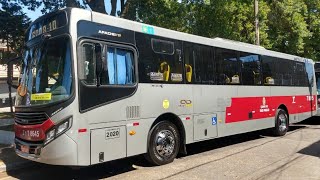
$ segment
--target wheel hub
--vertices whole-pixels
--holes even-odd
[[[172,132],[167,130],[163,130],[158,133],[156,137],[156,149],[159,155],[164,156],[162,157],[166,157],[171,156],[174,150],[175,144],[174,136]]]
[[[281,131],[285,131],[287,128],[287,122],[286,118],[284,114],[280,114],[278,118],[279,118],[279,130]]]

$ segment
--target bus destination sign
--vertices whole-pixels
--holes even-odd
[[[31,27],[29,32],[30,32],[29,36],[29,40],[41,35],[44,33],[53,31],[57,29],[66,25],[67,23],[66,16],[64,12],[63,12],[49,17],[34,23]]]

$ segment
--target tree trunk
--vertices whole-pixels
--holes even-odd
[[[9,91],[9,99],[10,103],[9,101],[10,109],[11,113],[13,113],[13,105],[12,100],[13,102],[12,97],[12,92],[11,87],[12,86],[8,85]]]
[[[108,14],[105,9],[105,7],[104,0],[86,0],[87,4],[88,4],[92,11],[99,12],[101,13]]]
[[[129,11],[130,6],[132,2],[131,1],[133,0],[127,0],[125,4],[124,4],[122,8],[121,6],[122,11],[121,9],[121,13],[120,17],[123,18],[128,18],[126,17]]]
[[[117,4],[117,0],[111,0],[111,9],[112,7],[110,15],[115,16],[116,16]]]

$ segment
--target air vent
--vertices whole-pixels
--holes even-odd
[[[140,106],[128,106],[126,109],[126,115],[128,119],[132,119],[139,118],[140,116]]]
[[[48,119],[48,116],[44,113],[15,113],[15,121],[17,124],[26,125],[32,125],[41,124]]]

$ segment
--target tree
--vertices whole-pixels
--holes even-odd
[[[307,7],[303,0],[272,0],[271,4],[270,2],[271,11],[269,14],[269,22],[268,20],[270,42],[272,42],[272,49],[278,51],[286,53],[304,56],[305,39],[310,37],[310,31],[308,30],[308,26],[306,22]]]
[[[308,26],[307,27],[310,32],[310,34],[309,38],[306,38],[305,43],[306,43],[304,51],[305,58],[306,57],[310,58],[316,61],[320,61],[320,1],[318,0],[305,0],[306,6],[307,4],[307,9],[306,22]]]
[[[0,17],[0,38],[2,41],[7,43],[7,52],[5,58],[10,58],[10,56],[14,56],[21,55],[21,48],[23,47],[24,41],[24,37],[25,31],[29,25],[30,21],[30,20],[26,15],[26,14],[22,12],[22,8],[16,3],[13,3],[1,2]],[[9,49],[10,49],[15,53],[9,53]]]
[[[87,8],[88,5],[92,11],[108,14],[105,7],[105,1],[103,0],[50,0],[52,1],[44,0],[32,0],[34,1],[26,0],[15,0],[13,1],[19,2],[24,6],[28,7],[30,10],[34,10],[38,8],[43,7],[41,11],[42,13],[46,13],[65,7],[70,7]],[[116,16],[117,14],[117,8],[118,10],[117,4],[118,0],[107,0],[109,1],[111,6],[111,10],[110,15]],[[121,15],[122,11],[125,10],[126,4],[128,1],[123,0],[119,0],[121,8],[120,6],[118,14]]]

